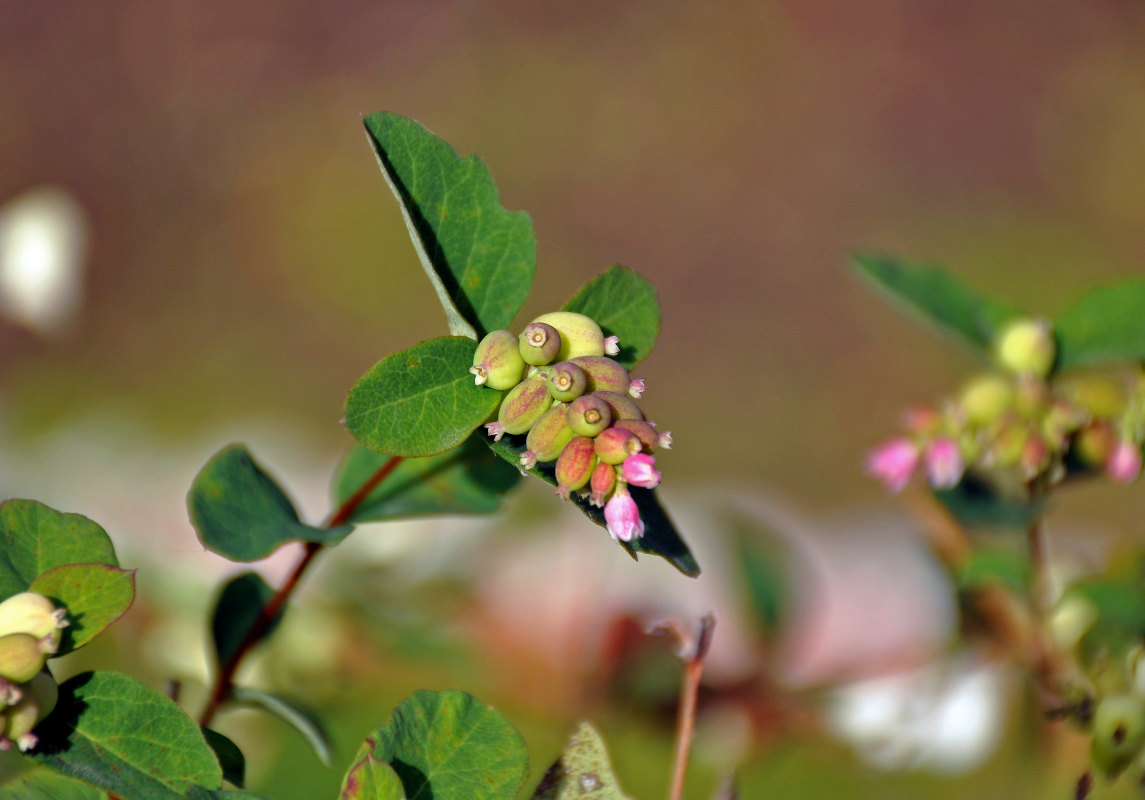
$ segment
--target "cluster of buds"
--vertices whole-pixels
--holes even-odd
[[[1010,325],[999,338],[994,354],[1001,369],[974,377],[955,398],[936,408],[917,408],[908,413],[902,434],[878,446],[868,457],[867,470],[895,493],[903,489],[917,471],[924,471],[932,489],[953,489],[968,472],[1006,497],[1027,501],[1032,491],[1060,483],[1069,473],[1103,471],[1111,480],[1128,483],[1136,478],[1142,467],[1142,443],[1145,439],[1145,375],[1139,372],[1131,375],[1077,374],[1050,377],[1056,353],[1052,330],[1045,320],[1021,320]]]
[[[23,592],[0,602],[0,751],[10,749],[13,743],[23,752],[36,746],[37,738],[31,731],[54,709],[58,693],[55,681],[44,668],[47,658],[57,652],[63,628],[68,625],[64,609],[57,609],[47,597],[31,592]]]
[[[524,470],[554,460],[558,494],[566,501],[575,490],[603,509],[608,529],[613,538],[627,542],[643,535],[644,527],[628,485],[652,489],[661,482],[652,452],[672,445],[671,434],[658,432],[654,423],[646,420],[635,400],[644,392],[644,381],[631,378],[624,366],[610,357],[619,354],[617,337],[605,337],[596,321],[577,312],[557,311],[535,318],[519,336],[505,330],[491,332],[478,345],[471,370],[477,384],[507,391],[497,411],[497,420],[484,425],[491,436],[498,441],[505,435],[527,435],[519,466]]]

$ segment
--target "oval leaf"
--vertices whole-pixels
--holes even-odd
[[[228,662],[238,650],[241,643],[275,592],[257,572],[246,572],[236,576],[225,584],[216,603],[212,616],[212,635],[215,646],[216,662],[220,667]],[[271,635],[281,619],[283,611],[281,609],[266,631],[266,636]]]
[[[474,434],[456,448],[435,456],[403,460],[367,497],[356,509],[349,521],[362,522],[437,514],[491,514],[500,508],[506,494],[520,481],[520,473],[490,451],[480,440],[482,434]],[[353,495],[391,458],[356,444],[343,460],[337,471],[334,482],[334,504],[340,506]]]
[[[101,563],[118,566],[112,542],[100,526],[81,515],[62,513],[35,501],[14,499],[0,503],[0,599],[24,591],[42,574],[56,567],[73,563]]]
[[[592,318],[600,325],[606,336],[618,336],[620,351],[615,359],[630,370],[651,352],[657,340],[660,328],[661,312],[655,288],[637,273],[629,268],[616,265],[585,285],[564,305],[562,310],[578,312]]]
[[[215,754],[222,770],[223,779],[242,789],[245,781],[245,757],[236,744],[226,736],[208,728],[201,728],[205,741]]]
[[[418,457],[435,455],[456,447],[497,410],[503,393],[476,384],[469,371],[477,343],[463,337],[438,337],[383,359],[364,375],[352,389],[346,403],[345,422],[352,435],[369,448],[390,455]]]
[[[561,756],[547,771],[533,796],[533,800],[576,800],[580,798],[591,798],[595,800],[630,800],[621,790],[613,772],[608,754],[600,734],[587,722],[582,722],[567,744]]]
[[[360,761],[369,755],[390,765],[400,778],[408,800],[429,800],[433,798],[465,798],[469,800],[513,800],[527,775],[528,767],[525,744],[519,733],[499,714],[470,695],[459,691],[436,692],[420,691],[403,701],[394,711],[390,721],[378,729],[366,741],[355,760]]]
[[[993,343],[1006,323],[1018,316],[1018,311],[977,293],[950,273],[940,268],[911,265],[899,260],[870,254],[854,254],[853,260],[860,273],[894,301],[924,321],[955,337],[971,349],[988,358],[992,358]]]
[[[1145,280],[1136,279],[1095,289],[1082,297],[1055,321],[1054,329],[1058,344],[1058,368],[1069,368],[1087,365],[1145,360]]]
[[[415,121],[393,113],[381,112],[365,116],[366,133],[386,180],[400,204],[417,254],[445,309],[451,333],[476,339],[493,330],[507,328],[527,297],[535,274],[536,242],[532,222],[524,211],[509,212],[501,206],[495,185],[484,162],[474,155],[459,158],[453,148]]]
[[[98,789],[46,769],[36,768],[19,773],[10,780],[2,780],[3,773],[0,769],[0,800],[107,800],[107,795]]]
[[[403,786],[398,776],[389,765],[367,754],[365,758],[361,759],[348,770],[344,778],[339,800],[404,800]]]
[[[328,767],[332,765],[332,746],[325,728],[314,712],[298,703],[276,694],[243,688],[234,688],[231,697],[235,702],[257,707],[284,721],[301,733],[310,745],[321,762]]]
[[[81,647],[105,629],[127,611],[134,599],[135,585],[135,570],[124,570],[108,564],[68,564],[47,571],[34,580],[29,589],[51,599],[57,605],[67,608],[69,625],[63,629],[58,655],[62,655]]]
[[[327,529],[314,527],[301,523],[292,503],[280,487],[258,465],[245,447],[231,444],[214,456],[195,478],[188,496],[190,518],[201,542],[209,549],[234,561],[253,561],[267,557],[281,545],[291,541],[316,542],[329,545],[337,544],[353,530],[351,525]]]
[[[47,767],[125,798],[180,798],[196,783],[212,789],[222,786],[221,768],[197,725],[170,700],[125,675],[112,672],[82,673],[60,685],[60,696],[56,709],[37,730],[42,740],[30,756]]]

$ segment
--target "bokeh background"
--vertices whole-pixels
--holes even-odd
[[[279,681],[329,714],[340,761],[328,772],[278,723],[231,714],[226,729],[249,751],[253,789],[276,797],[333,796],[345,758],[398,700],[414,688],[464,687],[497,704],[527,735],[538,776],[578,718],[595,714],[612,740],[623,783],[635,797],[659,796],[666,785],[671,719],[656,702],[611,702],[604,681],[624,681],[603,656],[627,615],[722,613],[713,687],[760,681],[761,646],[736,579],[734,536],[807,542],[841,563],[915,547],[906,513],[862,472],[864,453],[895,427],[903,406],[935,401],[980,365],[887,307],[848,271],[848,251],[869,248],[948,266],[974,286],[1034,312],[1054,314],[1090,285],[1141,273],[1145,243],[1145,6],[1131,0],[1046,4],[986,0],[850,3],[797,0],[765,2],[292,2],[0,0],[0,216],[29,203],[59,217],[76,258],[54,316],[9,306],[0,322],[0,496],[28,496],[100,521],[139,572],[141,599],[116,631],[73,667],[119,665],[161,687],[166,676],[183,679],[193,708],[211,583],[236,568],[203,551],[185,517],[184,494],[199,466],[228,441],[245,441],[315,520],[326,514],[329,475],[350,441],[338,422],[348,387],[380,357],[445,331],[442,315],[362,132],[361,115],[382,108],[415,117],[464,153],[478,152],[490,166],[506,206],[530,212],[540,241],[537,285],[519,322],[555,307],[611,263],[630,265],[659,287],[665,322],[657,350],[637,372],[649,385],[646,408],[678,442],[662,460],[665,496],[708,571],[690,583],[655,559],[631,565],[597,528],[558,511],[541,486],[527,486],[496,520],[413,523],[360,534],[345,558],[332,554],[300,601],[294,632],[251,680]],[[801,721],[800,713],[729,701],[702,731],[689,796],[702,797],[737,762],[744,796],[1063,796],[1085,761],[1067,741],[1047,770],[1045,731],[1024,728],[1021,680],[1000,696],[1012,712],[985,726],[1003,732],[997,751],[951,777],[910,758],[885,770]],[[1071,491],[1055,507],[1050,529],[1103,545],[1140,536],[1142,492],[1098,486]],[[838,680],[864,647],[870,674],[898,663],[869,642],[909,604],[892,597],[834,630],[838,653],[803,675],[809,683]],[[949,601],[929,596],[931,616],[902,622],[928,650],[951,632]],[[826,571],[852,611],[863,586],[900,583],[903,571],[884,564],[859,581],[847,570]],[[654,646],[648,667],[670,699],[678,673]],[[288,552],[261,567],[273,581],[292,558]]]

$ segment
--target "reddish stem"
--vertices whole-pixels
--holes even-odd
[[[317,554],[325,548],[322,543],[308,542],[298,563],[277,592],[271,597],[244,636],[236,650],[218,672],[207,704],[200,717],[199,723],[201,727],[208,727],[219,709],[231,692],[234,676],[246,655],[265,635],[295,590],[302,577]],[[342,504],[326,523],[324,527],[328,529],[345,523],[368,496],[404,459],[400,456],[392,456],[350,497]]]
[[[709,648],[715,624],[715,617],[709,613],[701,621],[700,632],[691,653],[682,654],[685,661],[684,678],[681,691],[676,730],[676,745],[672,781],[668,796],[670,800],[682,800],[686,772],[694,731],[696,707],[703,669],[705,657]]]

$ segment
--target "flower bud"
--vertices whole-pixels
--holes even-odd
[[[579,396],[567,405],[568,422],[574,433],[579,436],[592,438],[607,428],[612,420],[612,416],[609,404],[595,394]]]
[[[1132,693],[1121,693],[1107,696],[1099,701],[1094,712],[1091,757],[1095,766],[1108,777],[1115,777],[1126,768],[1145,743],[1145,698]]]
[[[1017,374],[1031,374],[1039,378],[1045,378],[1051,371],[1056,355],[1056,346],[1050,323],[1044,319],[1023,319],[1012,322],[1004,329],[996,342],[996,355],[1001,365]]]
[[[521,355],[517,337],[507,330],[497,330],[486,335],[477,346],[473,359],[473,365],[469,370],[475,377],[475,383],[499,390],[509,390],[520,382],[525,372],[526,364]]]
[[[656,431],[654,424],[645,420],[625,419],[614,421],[613,426],[629,432],[638,438],[644,451],[651,453],[656,451],[658,447],[669,449],[672,441],[670,433],[661,434]]]
[[[44,648],[44,641],[30,634],[24,633],[14,633],[0,636],[0,677],[15,683],[24,683],[28,681],[42,669],[46,661],[47,653]]]
[[[516,386],[504,397],[499,409],[497,422],[485,425],[487,429],[496,441],[505,433],[515,435],[527,432],[552,405],[552,399],[549,394],[545,378],[539,375],[527,379]]]
[[[525,469],[531,469],[539,462],[548,462],[556,459],[574,435],[568,424],[567,410],[564,405],[556,405],[548,410],[529,431],[526,441],[526,449],[520,456],[520,465]]]
[[[519,349],[524,362],[530,365],[540,366],[552,363],[559,353],[561,346],[561,338],[559,332],[553,327],[545,323],[534,322],[527,325],[519,338]]]
[[[577,363],[570,361],[563,361],[553,365],[548,371],[548,382],[549,392],[556,401],[569,402],[584,394],[589,384],[589,377]]]
[[[23,693],[18,684],[12,682],[0,677],[0,712],[6,707],[13,705],[21,699]]]
[[[35,747],[39,740],[31,731],[53,711],[58,700],[58,687],[53,677],[44,671],[35,675],[25,687],[23,697],[0,716],[5,721],[0,736],[16,743],[19,750],[24,753]]]
[[[1010,379],[998,375],[983,375],[971,381],[963,390],[958,403],[968,422],[977,425],[985,425],[995,420],[1011,407],[1014,399],[1014,387]]]
[[[613,495],[606,505],[604,511],[608,531],[615,540],[627,542],[643,536],[644,526],[639,514],[638,508],[624,484],[618,483]]]
[[[1018,462],[1025,480],[1030,480],[1043,472],[1050,463],[1050,451],[1044,439],[1036,433],[1031,433],[1024,444]]]
[[[1142,455],[1140,445],[1128,440],[1122,440],[1114,448],[1105,464],[1105,470],[1108,477],[1116,482],[1125,483],[1131,483],[1136,479],[1142,469]]]
[[[610,358],[603,356],[590,357],[586,356],[571,360],[584,370],[588,377],[588,391],[608,391],[628,395],[632,381],[627,370],[622,365]]]
[[[604,354],[610,356],[614,356],[618,355],[620,351],[619,346],[619,338],[614,335],[604,338]]]
[[[965,468],[964,460],[957,444],[951,438],[941,437],[931,442],[927,447],[925,453],[925,462],[929,482],[932,488],[941,490],[955,487],[961,479]]]
[[[616,485],[616,471],[613,465],[602,462],[597,464],[593,471],[589,485],[591,491],[590,498],[590,503],[597,507],[603,507],[605,500],[612,492]]]
[[[643,420],[644,416],[639,407],[628,395],[615,392],[599,391],[594,393],[608,404],[614,420],[621,420],[628,419]]]
[[[661,473],[654,468],[655,461],[654,457],[644,454],[635,454],[626,459],[623,463],[622,471],[624,480],[627,484],[649,489],[655,488],[661,481]]]
[[[34,592],[22,592],[0,602],[0,636],[12,633],[27,633],[38,639],[49,638],[51,645],[57,648],[60,641],[62,628],[67,627],[66,610],[61,608],[57,609],[50,599]]]
[[[881,445],[869,454],[866,465],[867,472],[883,482],[890,492],[899,493],[907,484],[919,462],[919,449],[911,440],[899,437],[890,440]]]
[[[559,311],[543,314],[532,321],[535,323],[545,323],[558,330],[561,340],[561,345],[555,360],[565,361],[581,356],[604,356],[606,347],[603,333],[597,323],[589,317],[575,312]]]
[[[582,488],[590,481],[596,462],[592,439],[575,435],[558,456],[555,468],[555,476],[558,482],[557,494],[564,500],[568,499],[571,492]]]
[[[640,452],[642,448],[641,440],[630,431],[618,426],[614,423],[613,427],[608,428],[596,436],[594,440],[594,446],[596,454],[603,463],[614,465],[622,463],[628,457]]]

